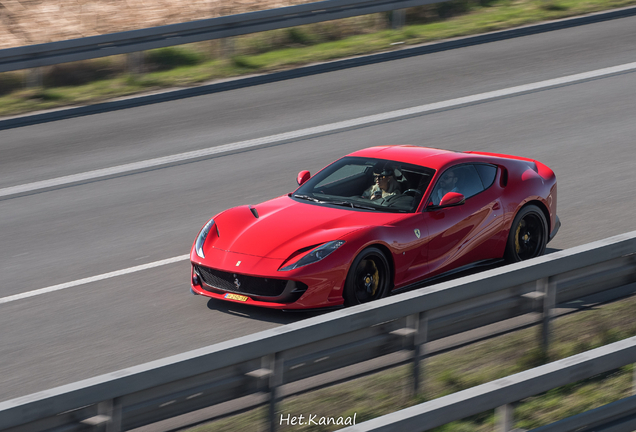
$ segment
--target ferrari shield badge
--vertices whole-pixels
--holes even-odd
[[[236,264],[236,266],[239,266],[241,263],[240,259]]]
[[[419,229],[414,229],[415,234],[419,240],[420,236],[421,238],[421,233]]]

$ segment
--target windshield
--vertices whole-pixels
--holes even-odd
[[[352,157],[347,157],[333,163],[312,177],[292,195],[295,199],[308,201],[319,204],[340,206],[371,211],[394,212],[415,212],[430,181],[436,170],[425,167],[387,160]]]

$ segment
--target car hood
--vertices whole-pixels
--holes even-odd
[[[218,235],[212,242],[206,242],[204,250],[210,247],[226,251],[268,258],[285,259],[298,250],[319,245],[326,242],[339,239],[354,231],[372,226],[385,225],[400,217],[394,213],[369,212],[345,208],[336,208],[296,201],[288,196],[284,196],[255,206],[241,206],[230,209],[215,217]],[[258,216],[254,216],[254,209]]]

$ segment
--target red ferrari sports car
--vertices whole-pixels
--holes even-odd
[[[382,146],[357,151],[330,164],[312,177],[308,171],[299,172],[297,191],[254,206],[241,206],[224,211],[208,221],[196,237],[191,252],[191,289],[193,293],[223,300],[287,310],[359,304],[420,285],[425,281],[496,260],[520,261],[541,255],[561,225],[556,213],[557,189],[555,173],[537,160],[500,154],[477,152],[460,152],[413,146]]]

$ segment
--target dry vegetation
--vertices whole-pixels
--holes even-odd
[[[313,0],[0,0],[0,49],[98,35],[102,34],[177,23],[266,9],[282,7],[311,2]]]

